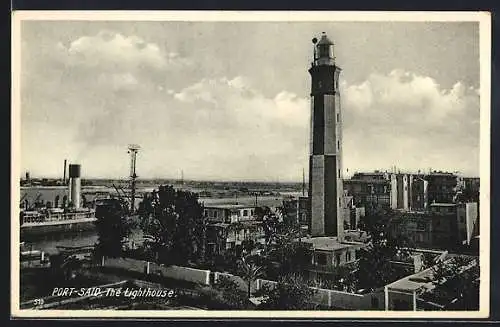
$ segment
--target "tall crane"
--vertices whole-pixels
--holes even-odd
[[[137,154],[140,148],[140,146],[136,144],[130,144],[128,147],[128,152],[130,155],[130,184],[131,194],[130,207],[130,211],[133,212],[135,211],[135,204],[136,182],[137,177],[136,170],[136,162]]]

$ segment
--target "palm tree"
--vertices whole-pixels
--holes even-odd
[[[241,261],[242,278],[247,282],[248,290],[248,298],[252,297],[251,296],[251,283],[256,280],[256,279],[262,275],[262,267],[255,264],[251,262],[247,261],[245,257],[243,257]]]

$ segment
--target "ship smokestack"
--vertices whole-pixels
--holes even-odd
[[[77,164],[70,164],[68,169],[69,177],[69,202],[72,203],[73,207],[77,209],[80,208],[81,190],[81,165]]]

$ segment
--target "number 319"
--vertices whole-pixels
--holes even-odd
[[[44,299],[35,299],[34,301],[34,305],[43,305],[44,301]]]

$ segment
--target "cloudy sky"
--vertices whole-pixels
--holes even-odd
[[[307,170],[309,145],[309,99],[310,77],[307,71],[312,54],[311,38],[325,31],[334,42],[338,66],[342,67],[342,107],[344,119],[344,167],[350,171],[387,169],[395,165],[404,170],[432,169],[458,171],[468,175],[479,175],[479,23],[369,22],[306,23],[302,22],[102,22],[24,21],[21,28],[21,172],[29,170],[33,176],[61,176],[64,159],[82,164],[83,174],[88,177],[126,177],[128,172],[127,144],[141,144],[137,167],[139,176],[178,178],[182,169],[187,179],[262,180],[301,180],[303,167]]]

